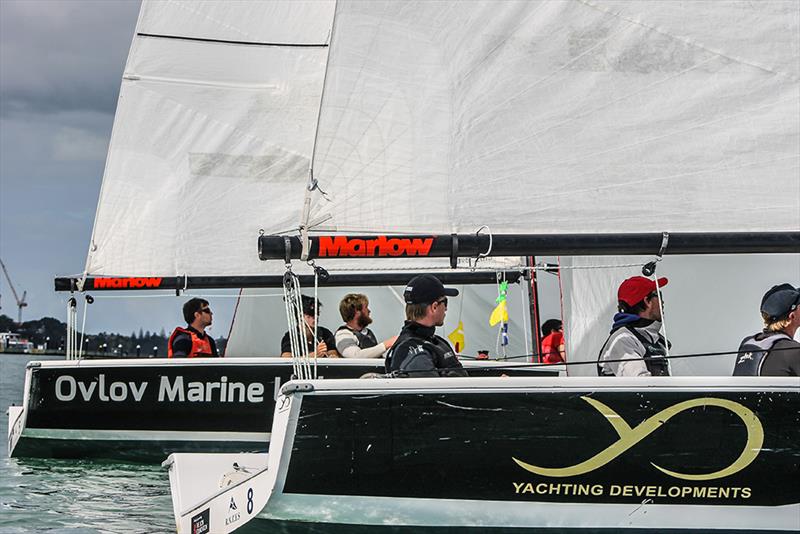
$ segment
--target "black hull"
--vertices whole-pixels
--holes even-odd
[[[269,457],[276,479],[273,493],[257,519],[281,523],[270,532],[354,532],[350,524],[394,532],[450,532],[470,527],[493,532],[549,532],[780,531],[799,531],[800,519],[800,386],[792,378],[708,378],[472,379],[410,379],[402,381],[349,381],[294,383],[282,388],[288,400],[276,412],[273,433],[287,436],[273,441]]]
[[[9,425],[12,431],[9,441],[10,457],[97,458],[160,463],[171,452],[265,452],[268,447],[276,398],[282,385],[289,381],[293,372],[291,360],[278,358],[228,358],[209,360],[132,360],[31,363],[27,374],[23,416]],[[318,375],[323,378],[357,378],[366,373],[383,372],[383,359],[361,360],[326,359],[318,361]],[[486,368],[474,373],[498,374],[502,372]]]
[[[208,452],[211,448],[215,452],[245,452],[262,453],[267,452],[269,443],[265,441],[256,442],[246,441],[219,441],[212,444],[193,442],[186,440],[160,441],[126,440],[73,440],[23,437],[14,449],[13,456],[21,458],[48,458],[72,460],[93,459],[111,459],[115,461],[141,463],[160,463],[171,453],[189,453]]]
[[[535,389],[490,393],[470,391],[404,392],[376,395],[363,394],[303,395],[283,490],[284,494],[406,499],[556,503],[626,504],[648,500],[656,504],[740,506],[780,506],[800,503],[800,393],[796,391],[735,391],[663,390],[619,391],[599,389],[548,390],[546,386]]]

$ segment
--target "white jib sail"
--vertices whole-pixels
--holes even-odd
[[[225,275],[264,274],[265,266],[257,257],[257,237],[261,228],[268,234],[297,227],[308,174],[334,8],[333,2],[172,1],[144,1],[124,74],[87,265],[88,275]]]

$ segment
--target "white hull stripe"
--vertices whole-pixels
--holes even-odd
[[[269,441],[271,434],[267,432],[232,432],[224,431],[214,432],[192,431],[164,431],[142,430],[105,430],[83,429],[29,429],[24,430],[21,438],[73,440],[127,441],[196,441],[219,442],[243,442],[264,443]]]

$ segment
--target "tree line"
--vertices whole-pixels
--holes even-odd
[[[169,334],[162,328],[159,333],[146,331],[139,327],[139,331],[132,331],[130,335],[103,332],[96,334],[86,334],[83,339],[83,351],[85,355],[103,357],[165,357],[167,353],[167,345]],[[28,321],[18,324],[7,315],[0,315],[0,332],[8,332],[15,333],[33,343],[34,347],[48,353],[64,353],[66,344],[66,323],[51,317]],[[227,341],[225,337],[215,338],[218,349],[222,355]]]

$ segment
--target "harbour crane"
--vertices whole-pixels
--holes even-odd
[[[18,309],[18,319],[17,323],[21,325],[22,323],[22,309],[28,305],[26,301],[27,291],[23,291],[22,298],[19,297],[14,287],[7,269],[7,268],[0,258],[0,265],[4,273],[9,286],[16,301]]]

